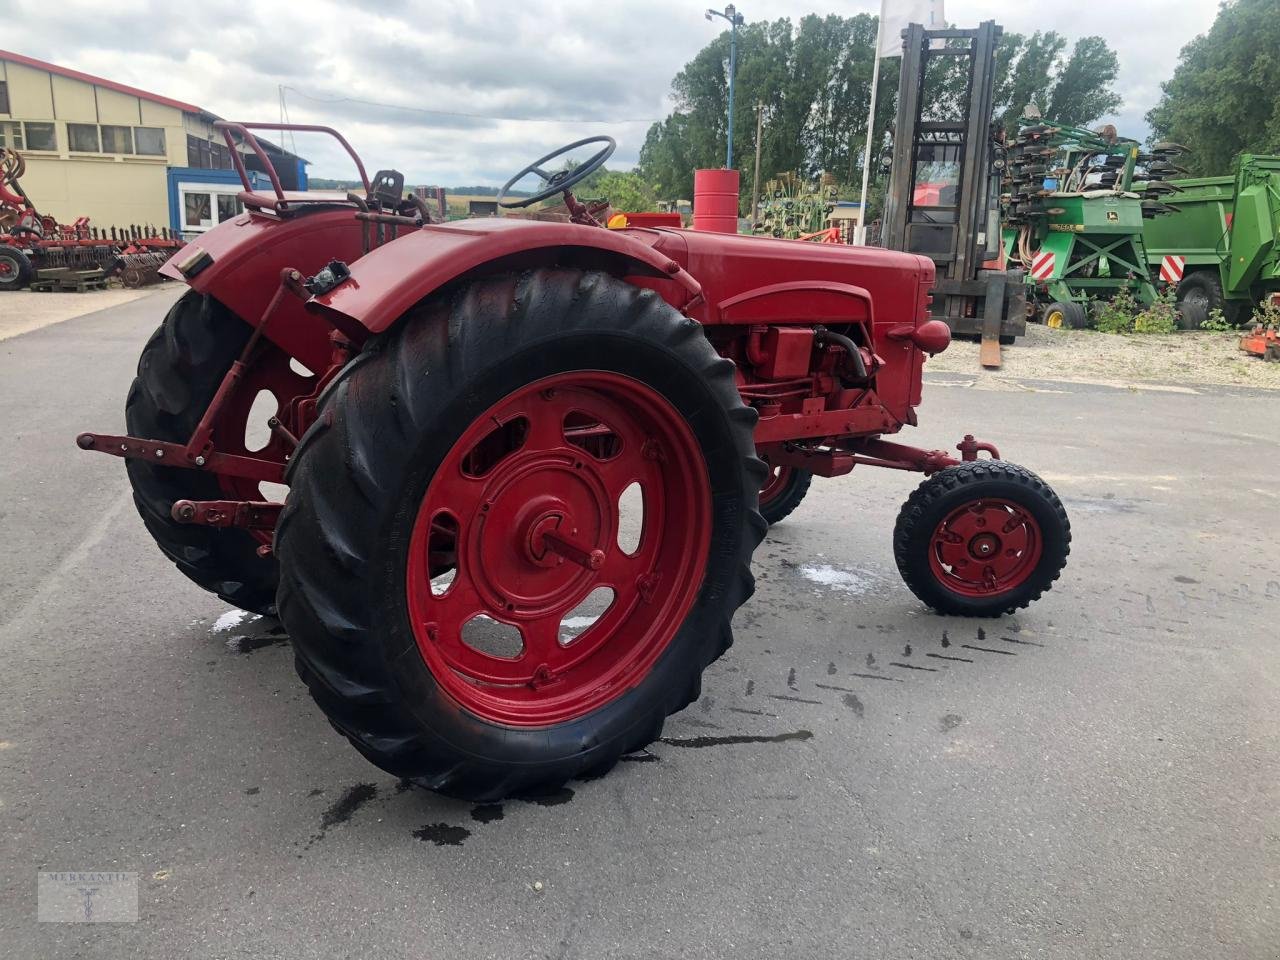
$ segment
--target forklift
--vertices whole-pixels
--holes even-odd
[[[995,56],[1003,28],[987,20],[976,29],[928,29],[913,23],[904,28],[899,96],[882,233],[884,247],[928,256],[936,264],[937,280],[932,292],[934,317],[947,323],[953,334],[981,338],[980,364],[993,369],[1001,366],[1000,346],[1025,333],[1027,319],[1025,277],[1020,269],[1006,269],[1002,244],[1000,189],[1005,160],[1003,131],[993,121]]]

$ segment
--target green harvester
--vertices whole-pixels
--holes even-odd
[[[1145,222],[1143,240],[1151,274],[1165,285],[1176,284],[1176,299],[1185,326],[1197,327],[1217,308],[1229,322],[1239,325],[1249,322],[1254,307],[1280,294],[1280,156],[1240,155],[1233,175],[1170,181],[1178,190],[1174,212]]]

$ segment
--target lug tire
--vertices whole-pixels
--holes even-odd
[[[1219,277],[1211,270],[1197,270],[1185,274],[1177,287],[1175,296],[1178,326],[1184,330],[1198,330],[1215,309],[1224,309],[1223,291]]]
[[[26,286],[33,274],[33,269],[29,259],[22,251],[5,244],[0,246],[0,291],[21,289]]]
[[[781,472],[776,477],[771,471],[770,478],[761,492],[760,511],[767,523],[771,526],[781,521],[791,514],[800,504],[809,490],[813,476],[812,472],[788,467],[776,468]]]
[[[242,350],[251,332],[250,327],[213,298],[189,291],[176,302],[144,348],[126,404],[126,424],[130,435],[181,443],[188,441],[231,365]],[[222,499],[226,496],[214,475],[194,470],[156,466],[147,461],[128,459],[126,465],[139,515],[163,553],[193,582],[239,608],[266,615],[274,614],[278,570],[274,558],[258,556],[259,541],[246,531],[179,524],[169,513],[174,501]]]
[[[920,600],[942,615],[994,617],[1019,609],[1038,599],[1060,575],[1069,553],[1071,537],[1069,519],[1058,497],[1042,479],[1023,467],[1003,461],[975,461],[948,468],[923,481],[904,504],[896,521],[893,544],[896,563],[906,585]],[[1032,532],[1020,543],[1022,560],[1013,561],[1007,586],[983,596],[980,589],[970,589],[942,563],[946,558],[938,553],[939,534],[976,505],[983,506],[998,503],[999,515],[1021,523]]]
[[[1047,327],[1055,329],[1085,329],[1088,325],[1088,318],[1084,308],[1080,303],[1056,301],[1046,307],[1043,314],[1043,321]]]
[[[702,671],[732,645],[731,617],[754,589],[749,560],[767,528],[757,509],[764,470],[753,449],[754,411],[743,405],[735,386],[733,364],[717,355],[700,328],[652,293],[598,272],[551,268],[480,280],[418,306],[350,363],[322,397],[318,420],[304,435],[288,472],[292,490],[275,535],[281,566],[279,611],[294,646],[298,673],[331,722],[371,763],[429,789],[471,800],[544,793],[578,776],[596,776],[660,736],[665,718],[698,698]],[[472,431],[513,397],[552,396],[537,386],[551,377],[613,376],[658,392],[695,440],[696,468],[707,483],[711,547],[682,619],[659,654],[639,673],[582,712],[554,722],[502,722],[487,714],[481,694],[458,688],[460,673],[428,666],[431,628],[410,612],[435,602],[411,577],[418,553],[409,549],[420,529],[437,530],[430,504],[457,479],[453,466],[471,450]],[[482,526],[459,506],[457,545],[506,527]],[[493,694],[537,698],[537,684]],[[496,565],[516,562],[518,551],[493,556]],[[464,577],[465,553],[456,552],[455,577]],[[511,475],[499,464],[486,484]],[[531,456],[536,444],[504,456]],[[431,564],[430,540],[421,555]]]

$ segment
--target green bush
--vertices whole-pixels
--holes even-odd
[[[1265,328],[1273,328],[1280,329],[1280,307],[1272,303],[1269,297],[1265,297],[1259,303],[1252,315],[1250,326],[1260,324]]]
[[[1223,311],[1219,308],[1215,308],[1210,311],[1208,319],[1201,324],[1201,329],[1207,331],[1222,332],[1234,330],[1235,326],[1226,319]]]
[[[1153,303],[1135,316],[1133,330],[1138,333],[1151,334],[1168,334],[1178,331],[1177,314],[1174,299],[1174,291],[1170,286],[1158,294]]]
[[[1109,301],[1100,301],[1096,316],[1095,328],[1101,332],[1116,334],[1128,333],[1134,330],[1135,318],[1140,306],[1128,289],[1122,289]]]

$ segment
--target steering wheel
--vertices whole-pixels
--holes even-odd
[[[497,197],[497,204],[505,209],[523,208],[567,190],[572,186],[580,182],[600,168],[616,149],[616,141],[610,136],[596,136],[582,139],[559,148],[531,163],[507,181],[499,191]],[[605,145],[586,161],[573,169],[551,173],[542,169],[543,165],[580,147],[595,143],[601,143]],[[537,174],[547,185],[530,197],[510,201],[504,200],[512,186],[530,173]]]

